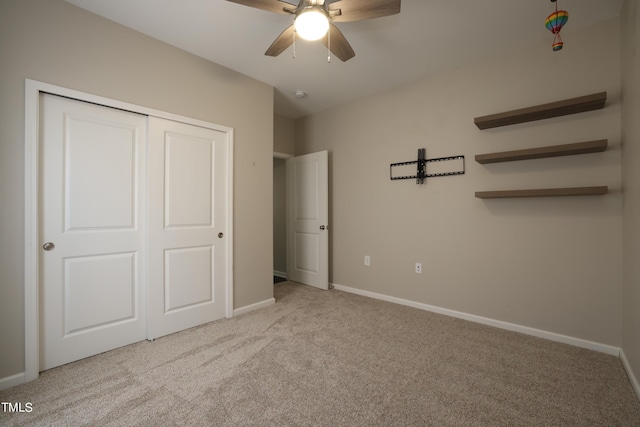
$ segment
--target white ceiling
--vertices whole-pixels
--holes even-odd
[[[328,64],[326,48],[319,42],[296,41],[296,59],[289,48],[277,58],[264,56],[264,52],[272,42],[292,21],[292,17],[268,12],[220,0],[65,0],[70,3],[194,54],[269,84],[275,87],[275,112],[294,119],[482,58],[506,52],[543,40],[549,41],[549,54],[562,55],[551,50],[553,35],[544,27],[544,20],[556,7],[550,0],[402,0],[401,14],[372,20],[337,24],[355,51],[357,56],[344,63],[334,56]],[[571,49],[571,31],[619,15],[624,0],[558,0],[559,8],[569,11],[570,19],[562,31],[566,49]],[[301,100],[294,97],[297,90],[304,90],[309,95]]]

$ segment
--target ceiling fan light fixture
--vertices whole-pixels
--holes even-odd
[[[327,32],[329,28],[329,21],[327,15],[321,9],[314,7],[307,7],[297,16],[294,22],[296,31],[301,38],[310,41],[320,40]]]

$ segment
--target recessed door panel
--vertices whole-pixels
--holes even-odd
[[[138,127],[112,123],[99,117],[83,116],[68,114],[65,116],[64,139],[64,178],[65,182],[64,195],[65,222],[67,231],[98,229],[131,228],[135,227],[138,166]]]
[[[319,165],[317,160],[307,162],[294,164],[295,176],[295,195],[294,199],[295,205],[295,220],[318,220],[320,215],[319,208],[318,193]]]
[[[214,302],[214,276],[213,265],[214,259],[212,246],[174,249],[165,251],[165,313]]]
[[[215,140],[171,132],[166,132],[165,137],[165,227],[212,226],[213,201],[215,197],[213,190],[214,145]]]
[[[135,253],[120,254],[70,258],[65,260],[64,287],[64,325],[65,336],[81,332],[85,333],[97,328],[107,327],[117,323],[137,320],[137,298],[139,285],[137,272],[138,266],[137,258]]]
[[[296,233],[295,243],[298,254],[295,259],[295,269],[301,271],[317,274],[319,270],[318,261],[318,249],[319,241],[317,234],[311,233]]]

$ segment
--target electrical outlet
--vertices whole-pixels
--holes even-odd
[[[366,266],[370,266],[370,256],[364,256],[364,265]]]
[[[415,266],[415,272],[419,274],[423,273],[422,272],[422,264],[420,263],[416,263]]]

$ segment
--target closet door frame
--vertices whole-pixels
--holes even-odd
[[[38,199],[39,191],[39,171],[40,155],[38,146],[39,138],[39,125],[40,93],[47,93],[114,108],[217,130],[228,134],[227,167],[227,198],[226,202],[227,226],[225,244],[227,255],[225,288],[226,292],[225,311],[225,318],[233,318],[233,156],[234,137],[233,128],[173,114],[82,92],[25,78],[25,253],[24,277],[25,323],[25,360],[24,383],[37,379],[39,375],[39,346],[40,341],[39,318],[39,257],[40,251],[39,220],[40,208]]]

